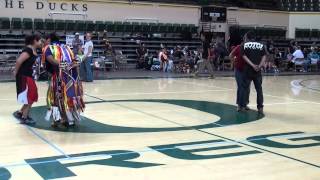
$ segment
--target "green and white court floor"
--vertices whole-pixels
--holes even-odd
[[[227,179],[264,180],[274,179],[307,180],[318,180],[320,176],[320,83],[319,76],[264,77],[265,110],[266,116],[259,116],[255,109],[255,89],[251,89],[250,106],[252,110],[246,113],[237,113],[235,104],[236,86],[234,78],[222,77],[213,80],[204,78],[198,79],[181,78],[177,79],[164,78],[160,79],[103,80],[84,84],[86,94],[85,99],[87,107],[79,126],[73,129],[52,129],[49,122],[44,121],[45,110],[45,95],[47,86],[45,82],[38,83],[40,99],[34,106],[31,116],[37,120],[37,125],[32,127],[21,125],[12,117],[12,113],[20,107],[16,101],[15,86],[14,82],[0,83],[0,150],[0,179],[33,179],[88,179],[173,180],[223,180]]]

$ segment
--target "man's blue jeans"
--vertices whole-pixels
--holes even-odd
[[[93,58],[91,57],[87,57],[81,64],[80,68],[80,72],[82,80],[90,82],[94,81],[93,80],[93,74],[91,65],[92,63]]]
[[[246,88],[245,85],[245,79],[244,72],[241,71],[237,69],[235,71],[235,77],[237,85],[237,95],[236,104],[239,106],[241,106],[241,104],[245,104],[246,106],[250,103],[249,102],[250,86],[249,85],[249,89],[245,89],[247,90],[243,89]],[[243,98],[240,96],[244,96]],[[245,102],[240,102],[243,101]]]

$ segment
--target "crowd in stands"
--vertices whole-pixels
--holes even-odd
[[[320,53],[319,49],[316,45],[316,43],[314,43],[310,47],[306,47],[302,48],[298,43],[299,42],[291,41],[287,48],[282,51],[281,51],[277,48],[274,47],[272,42],[268,44],[267,42],[268,60],[268,62],[266,66],[266,71],[268,72],[272,72],[280,70],[278,69],[282,69],[285,71],[295,71],[308,72],[312,70],[312,67],[315,67],[316,71],[320,69]]]
[[[202,47],[200,46],[196,49],[191,49],[187,46],[176,45],[174,48],[169,48],[162,44],[159,45],[159,50],[155,53],[151,53],[144,42],[137,40],[138,47],[136,50],[137,63],[135,68],[139,69],[143,69],[155,71],[186,73],[190,73],[195,72],[201,61],[201,57]],[[265,72],[270,73],[277,73],[281,71],[291,71],[306,72],[311,71],[314,66],[316,70],[320,70],[320,49],[314,45],[308,48],[302,48],[297,42],[291,41],[287,48],[279,48],[275,46],[273,41],[266,42],[267,60],[265,67]],[[224,38],[212,38],[210,45],[210,60],[214,70],[218,71],[225,70],[225,59],[228,58],[229,49],[224,42]],[[105,46],[104,51],[105,56],[112,60],[117,68],[119,63],[115,55],[122,52],[117,52],[112,46],[107,37],[105,37],[104,42]]]
[[[202,47],[198,47],[196,50],[192,50],[187,46],[181,47],[183,46],[178,45],[171,49],[167,48],[164,44],[160,44],[159,49],[156,54],[151,54],[144,43],[139,43],[139,47],[136,49],[137,59],[137,69],[146,69],[156,71],[170,72],[189,73],[194,72],[198,66],[199,61],[200,63],[201,57]],[[212,63],[216,70],[220,70],[222,66],[222,59],[229,54],[228,53],[227,49],[221,38],[211,40],[213,41],[210,44],[210,59]]]

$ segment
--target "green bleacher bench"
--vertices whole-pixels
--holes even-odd
[[[279,36],[279,34],[275,34],[275,32],[279,32],[279,30],[277,29],[269,28],[266,28],[262,29],[262,34],[259,36],[266,39],[268,39]]]
[[[239,29],[241,37],[242,36],[243,36],[249,31],[253,31],[256,29],[253,27],[240,27]]]
[[[66,24],[64,20],[56,20],[54,21],[55,25],[55,30],[58,31],[65,31],[66,29]]]
[[[168,32],[168,26],[167,28],[166,24],[162,23],[159,23],[159,32],[164,33]]]
[[[102,21],[96,21],[95,25],[96,23],[95,30],[99,32],[103,32],[106,28],[106,26],[104,22]]]
[[[181,24],[181,31],[184,32],[189,32],[188,25],[186,24]]]
[[[264,39],[268,39],[270,34],[269,31],[269,29],[260,27],[257,27],[255,30],[256,37],[259,37]]]
[[[92,21],[86,21],[86,30],[87,32],[91,32],[95,31],[95,23]]]
[[[12,18],[11,23],[12,29],[15,30],[21,30],[22,28],[22,22],[21,18]]]
[[[33,30],[33,22],[31,18],[23,18],[22,23],[22,28],[25,30]]]
[[[132,25],[133,32],[141,32],[141,26],[139,22],[133,22]]]
[[[124,31],[127,32],[132,32],[133,31],[133,27],[131,23],[129,22],[125,22],[123,23],[124,29]]]
[[[34,29],[37,30],[44,30],[44,23],[43,19],[34,19]]]
[[[1,19],[0,17],[0,29],[5,30],[9,30],[10,28],[10,19],[6,17],[2,17]]]
[[[54,28],[54,20],[50,19],[45,19],[44,24],[44,26],[45,30],[52,31],[56,30]]]
[[[143,23],[145,22],[141,23],[141,32],[149,32],[150,28],[149,24],[147,23]]]
[[[282,29],[273,29],[272,32],[272,36],[276,38],[274,39],[282,39],[286,37],[286,30]]]
[[[177,33],[181,32],[181,28],[180,24],[173,24],[173,31],[171,32],[176,33]]]
[[[317,29],[312,29],[311,32],[311,37],[314,38],[319,38],[319,30]]]
[[[159,32],[159,25],[156,23],[151,23],[149,24],[150,26],[150,32],[154,33]]]
[[[300,29],[296,29],[295,32],[296,39],[297,38],[302,38],[302,32],[304,32]]]
[[[282,35],[281,32],[282,32],[281,29],[273,29],[275,28],[271,29],[267,32],[269,32],[269,36],[272,38],[276,39],[280,37]]]
[[[286,39],[287,30],[282,29],[281,32],[281,39]]]
[[[115,26],[113,22],[111,21],[107,21],[105,22],[106,28],[106,30],[109,32],[115,32]]]
[[[66,31],[75,31],[75,22],[72,20],[67,20],[65,21],[66,27]]]
[[[197,33],[198,31],[198,27],[195,26],[197,25],[191,24],[189,26],[190,28],[190,32],[193,33]]]
[[[303,36],[303,38],[310,38],[311,30],[309,29],[304,29],[302,34]]]
[[[124,32],[124,27],[123,23],[119,21],[115,21],[114,24],[115,28],[115,32]]]
[[[77,31],[81,32],[85,31],[86,25],[86,23],[84,21],[78,20],[76,21],[75,22],[75,31]]]
[[[164,24],[167,26],[167,32],[169,33],[173,33],[174,31],[174,29],[173,24],[169,23]]]

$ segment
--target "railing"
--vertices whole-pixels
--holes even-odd
[[[126,17],[125,22],[147,22],[148,23],[152,22],[159,23],[159,19],[151,18],[127,18]]]
[[[65,15],[76,16],[80,16],[84,19],[87,18],[88,14],[87,16],[87,13],[75,12],[74,13],[70,12],[50,12],[47,14],[51,17],[53,17],[55,15],[63,15],[65,19]]]

